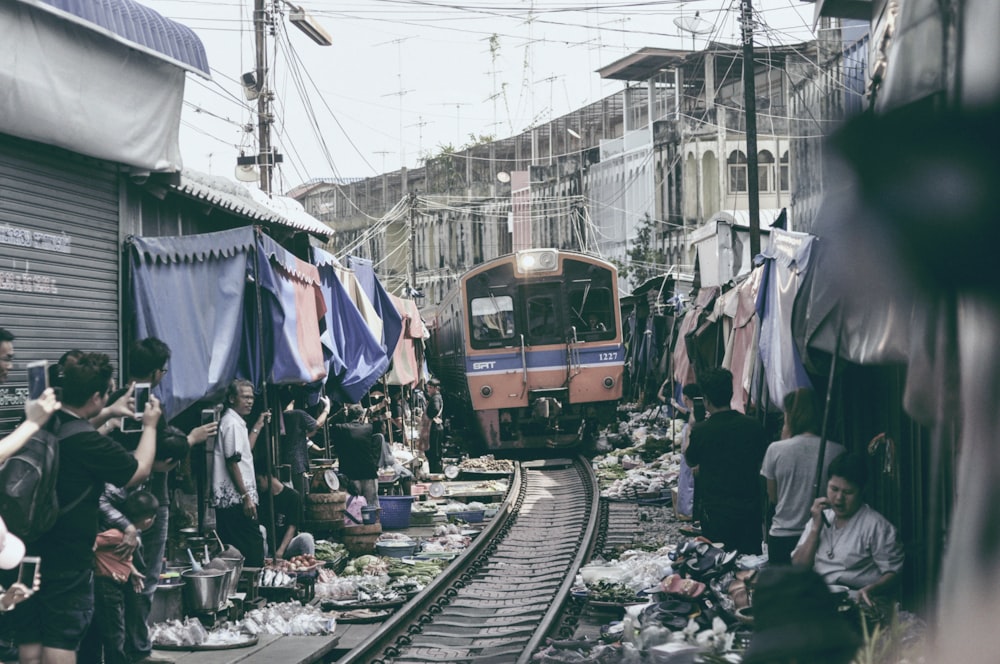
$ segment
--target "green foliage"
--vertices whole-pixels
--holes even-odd
[[[628,250],[628,265],[618,265],[620,275],[635,284],[640,284],[653,277],[663,273],[667,267],[666,255],[657,245],[658,236],[656,222],[650,215],[646,213],[631,249]]]

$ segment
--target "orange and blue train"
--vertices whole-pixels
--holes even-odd
[[[581,253],[551,249],[531,249],[493,259],[466,272],[429,317],[431,336],[428,351],[429,365],[442,382],[448,401],[462,405],[461,413],[472,418],[465,426],[476,431],[479,447],[488,452],[526,448],[558,448],[575,446],[594,434],[602,423],[613,420],[622,391],[624,356],[617,270],[612,263]]]

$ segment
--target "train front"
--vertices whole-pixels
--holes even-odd
[[[594,433],[601,422],[613,420],[617,401],[621,398],[624,361],[616,268],[610,263],[582,254],[547,249],[523,251],[485,264],[462,277],[465,315],[465,370],[468,393],[488,450],[572,446]]]

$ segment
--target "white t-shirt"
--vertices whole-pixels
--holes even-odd
[[[883,575],[889,572],[899,572],[902,568],[904,557],[901,545],[897,542],[895,526],[865,503],[842,528],[822,526],[813,569],[822,576],[827,584],[845,585],[853,589],[860,589],[875,582]],[[812,530],[813,522],[810,518],[796,548],[801,547]],[[824,511],[829,523],[834,524],[835,513],[829,509]]]
[[[252,498],[254,504],[259,504],[255,480],[252,449],[250,445],[246,421],[231,408],[225,411],[219,423],[218,436],[213,454],[212,487],[212,506],[224,508],[242,504],[242,497],[239,490],[233,483],[228,471],[226,461],[239,454],[238,467],[245,487]]]
[[[804,433],[788,439],[774,442],[767,449],[761,469],[761,476],[777,482],[777,505],[769,533],[773,536],[783,537],[800,536],[810,516],[810,510],[815,498],[813,490],[820,439],[816,434]],[[820,481],[825,493],[827,469],[831,461],[846,450],[841,444],[828,441],[825,449],[823,470]]]

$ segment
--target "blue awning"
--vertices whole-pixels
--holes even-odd
[[[210,71],[204,46],[193,30],[179,23],[165,18],[155,11],[132,0],[20,0],[21,2],[73,22],[136,49],[208,78]]]

